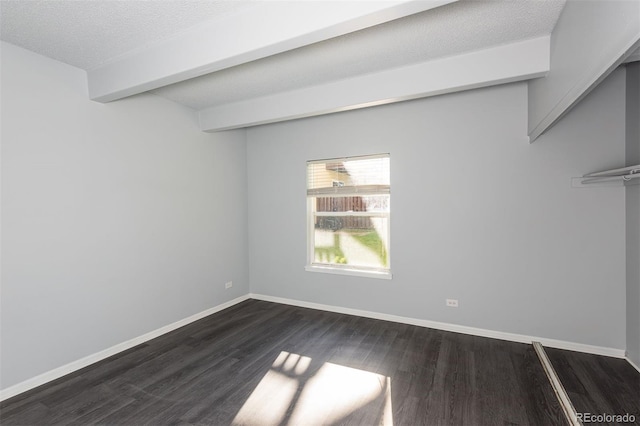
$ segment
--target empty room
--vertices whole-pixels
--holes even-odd
[[[0,299],[0,422],[4,425],[494,425],[640,424],[640,0],[395,0],[391,1],[99,0],[0,0],[1,276]]]

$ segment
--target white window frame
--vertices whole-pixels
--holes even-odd
[[[389,211],[385,212],[316,212],[316,197],[331,196],[331,193],[318,193],[310,196],[307,183],[307,263],[305,267],[305,271],[383,279],[392,279],[391,266],[391,201],[389,197]],[[387,218],[387,233],[386,237],[387,245],[387,268],[382,269],[362,266],[325,264],[315,263],[315,219],[319,216],[330,216],[383,217]],[[377,185],[356,187],[354,193],[346,193],[335,187],[336,194],[340,191],[340,196],[375,195],[390,195],[390,186],[377,191]],[[376,154],[372,155],[337,158],[307,161],[307,170],[308,174],[308,164],[317,163],[324,163],[375,158],[390,158],[390,154]],[[357,192],[360,187],[362,192]]]

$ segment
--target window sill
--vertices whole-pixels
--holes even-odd
[[[336,268],[324,266],[307,265],[305,268],[306,271],[341,275],[355,276],[380,279],[392,280],[392,272],[381,272],[367,271],[354,269],[350,269]]]

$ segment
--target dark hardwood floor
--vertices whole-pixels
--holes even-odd
[[[546,425],[567,424],[532,346],[382,321],[258,301],[249,300],[14,398],[0,403],[0,420],[3,425],[105,424],[122,425],[155,424],[188,424],[211,425],[241,424],[308,425],[321,424],[472,425],[515,424]]]
[[[640,373],[631,366],[626,360],[551,348],[544,348],[547,355],[567,393],[577,413],[589,413],[593,415],[609,414],[614,415],[623,415],[628,413],[634,416],[635,421],[627,424],[633,424],[640,425]],[[604,421],[596,424],[619,424],[622,422]]]

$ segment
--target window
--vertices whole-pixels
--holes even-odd
[[[307,270],[390,278],[390,254],[389,250],[390,224],[390,154],[375,155],[324,160],[307,161],[308,257]]]

